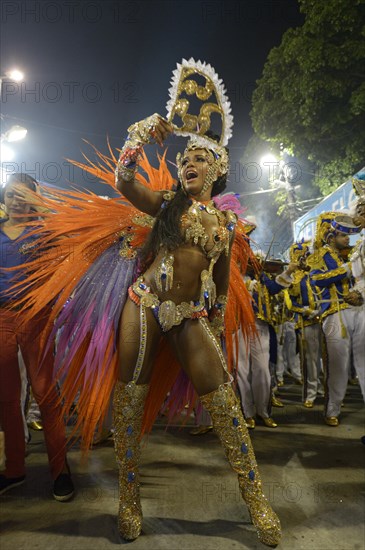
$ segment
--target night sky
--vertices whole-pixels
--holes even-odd
[[[113,147],[122,146],[128,125],[155,112],[165,115],[171,73],[181,59],[193,57],[210,63],[224,81],[231,102],[234,119],[233,138],[230,142],[231,164],[236,166],[252,133],[250,117],[251,95],[270,49],[280,43],[282,35],[288,28],[301,25],[303,20],[295,0],[187,1],[94,1],[82,0],[5,1],[1,2],[1,74],[15,66],[25,72],[24,83],[15,84],[4,79],[2,87],[2,134],[15,122],[28,128],[26,140],[11,145],[16,152],[14,168],[33,174],[40,180],[63,186],[70,179],[98,191],[90,182],[80,182],[77,170],[72,174],[65,158],[81,159],[81,151],[90,152],[83,139],[89,140],[105,153],[107,134]],[[185,142],[180,137],[168,140],[169,157],[172,161]],[[231,177],[230,190],[245,192],[245,184],[238,170]],[[149,158],[156,148],[151,146]]]

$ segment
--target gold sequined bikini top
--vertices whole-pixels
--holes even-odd
[[[191,199],[191,203],[187,211],[181,216],[181,229],[184,234],[185,242],[200,246],[206,256],[210,261],[208,269],[202,271],[200,275],[201,281],[201,288],[200,303],[204,303],[207,299],[209,309],[215,301],[216,295],[215,284],[213,278],[213,268],[223,251],[228,256],[230,243],[237,220],[237,216],[231,211],[222,211],[216,208],[212,199],[206,204]],[[166,252],[155,272],[155,280],[158,291],[167,291],[171,289],[173,284],[174,270],[173,266],[174,262],[174,256],[172,252]],[[202,222],[202,214],[204,211],[217,217],[218,225],[218,229],[211,235],[208,234]],[[170,191],[162,195],[167,202],[172,199],[175,193]],[[206,246],[208,242],[213,245],[208,250]]]
[[[213,199],[206,203],[201,202],[191,199],[189,209],[181,216],[181,229],[184,234],[186,243],[190,242],[195,245],[199,245],[208,259],[217,259],[224,250],[227,255],[229,251],[230,242],[237,220],[237,216],[231,210],[223,211],[219,210],[215,205]],[[218,223],[218,229],[210,236],[203,224],[202,215],[203,212],[216,216]],[[163,196],[166,201],[172,200],[176,192],[168,191]],[[206,247],[209,242],[209,249]]]
[[[181,218],[181,228],[185,236],[185,243],[190,242],[195,245],[199,245],[208,259],[217,259],[224,250],[227,255],[229,251],[230,242],[237,219],[236,215],[230,211],[222,211],[216,208],[212,199],[206,204],[193,200],[187,211]],[[218,229],[210,235],[203,224],[202,215],[203,212],[216,216],[218,223]],[[206,247],[209,242],[209,249]]]

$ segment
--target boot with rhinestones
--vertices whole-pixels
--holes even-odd
[[[148,391],[148,385],[137,385],[133,382],[126,384],[118,381],[115,388],[113,403],[114,439],[116,457],[119,468],[119,501],[118,528],[121,535],[125,540],[134,540],[140,535],[142,527],[142,510],[140,502],[139,485],[140,436],[145,401]]]
[[[262,485],[254,453],[248,432],[239,403],[231,386],[223,383],[217,390],[200,397],[203,406],[211,415],[214,428],[224,448],[227,457],[233,470],[237,473],[241,494],[248,507],[252,522],[256,529],[259,540],[267,546],[275,547],[281,539],[281,528],[279,519],[272,509],[262,490]]]

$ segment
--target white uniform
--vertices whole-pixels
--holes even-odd
[[[277,294],[284,288],[290,286],[292,278],[284,273],[272,280],[264,272],[260,276],[260,280],[251,279],[245,281],[254,299],[254,308],[256,315],[256,321],[257,337],[250,340],[248,350],[240,330],[239,332],[238,373],[238,385],[241,396],[243,410],[246,418],[250,418],[257,414],[263,418],[269,418],[271,406],[271,376],[269,364],[270,356],[270,338],[269,325],[271,318],[271,311],[270,296]]]
[[[352,266],[344,263],[335,250],[325,245],[317,252],[318,258],[314,269],[311,273],[312,279],[317,288],[319,303],[321,304],[323,321],[323,331],[325,335],[327,352],[327,382],[328,397],[325,408],[325,417],[339,417],[341,405],[345,395],[347,387],[349,362],[352,353],[354,365],[363,389],[364,385],[365,357],[365,319],[363,306],[350,306],[343,300],[349,291]]]
[[[359,291],[362,295],[364,300],[364,304],[360,307],[355,308],[357,311],[355,319],[356,326],[353,336],[355,349],[354,350],[354,365],[358,378],[364,400],[365,401],[365,236],[363,235],[355,246],[355,249],[350,259],[352,273],[355,278],[355,289]]]
[[[292,321],[285,321],[283,325],[279,325],[277,329],[277,359],[276,372],[278,381],[283,381],[284,373],[289,372],[297,381],[301,380],[302,376],[300,366],[300,358],[296,348],[296,342],[295,323]],[[282,338],[282,344],[279,342]]]
[[[318,378],[320,370],[321,344],[321,328],[320,323],[314,323],[314,324],[303,327],[303,350],[305,354],[305,360],[303,363],[303,400],[312,402],[316,399],[319,387],[319,382]]]
[[[269,367],[269,357],[270,345],[269,324],[256,318],[256,327],[259,338],[251,338],[248,350],[241,331],[239,331],[238,370],[237,376],[244,414],[247,419],[255,416],[255,412],[263,418],[269,418],[269,414],[271,398],[271,377]]]

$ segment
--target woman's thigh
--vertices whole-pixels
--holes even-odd
[[[214,337],[209,328],[209,322],[205,318],[201,319],[190,319],[186,320],[179,326],[174,328],[167,333],[167,338],[181,366],[189,377],[194,387],[199,395],[204,395],[218,388],[219,385],[228,381],[229,376],[225,370],[226,364],[220,345]]]
[[[120,381],[127,383],[134,379],[136,368],[140,369],[138,379],[138,383],[143,384],[149,383],[152,373],[153,365],[161,336],[161,330],[150,308],[144,308],[144,316],[145,322],[141,329],[141,306],[137,306],[128,298],[122,312],[119,328],[118,341],[118,353],[119,371]]]

